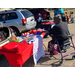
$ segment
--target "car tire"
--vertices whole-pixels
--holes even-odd
[[[12,28],[14,33],[16,36],[20,36],[21,35],[18,29],[14,27],[10,27]]]

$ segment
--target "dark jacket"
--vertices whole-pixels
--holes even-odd
[[[69,40],[69,38],[65,36],[69,35],[69,33],[68,26],[66,22],[60,22],[60,23],[56,25],[49,31],[51,36],[52,33],[54,37],[55,36],[57,39],[60,38],[59,41],[61,43],[66,42],[64,41],[68,42]]]

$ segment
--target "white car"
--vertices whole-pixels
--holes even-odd
[[[15,34],[15,35],[19,36],[21,32],[22,33],[24,31],[30,30],[35,28],[36,26],[36,22],[34,17],[32,13],[29,11],[25,9],[22,9],[18,10],[11,10],[1,11],[0,14],[0,22],[2,22],[5,28],[6,27],[11,27],[13,30]]]

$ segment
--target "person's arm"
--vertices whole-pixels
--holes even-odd
[[[46,31],[42,31],[39,35],[43,33],[49,33],[49,31],[45,30]]]
[[[51,37],[51,35],[55,34],[55,30],[57,29],[53,28],[50,30],[46,30],[41,32],[39,35],[43,33],[48,33]]]
[[[57,36],[57,37],[61,36],[59,27],[58,26],[55,26],[49,31],[49,35],[52,36]]]

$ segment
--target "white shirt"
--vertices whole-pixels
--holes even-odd
[[[71,14],[71,18],[74,18],[74,14]]]
[[[38,22],[43,21],[42,17],[40,17],[36,20],[38,20]]]

